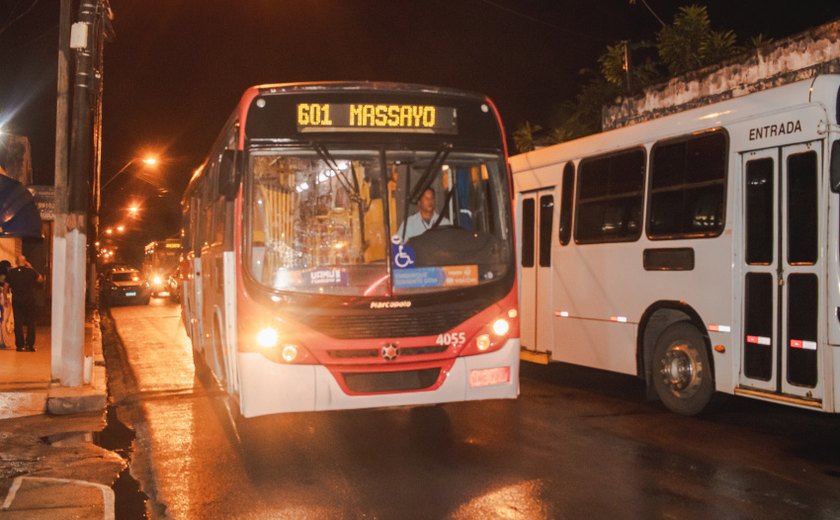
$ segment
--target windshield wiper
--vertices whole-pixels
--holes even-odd
[[[326,147],[326,146],[320,143],[312,143],[312,147],[321,159],[335,175],[343,189],[348,193],[353,201],[358,203],[362,201],[359,191],[358,180],[352,161],[350,161],[350,166],[353,182],[347,179],[345,174],[339,168],[336,161]]]

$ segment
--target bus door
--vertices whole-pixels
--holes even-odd
[[[744,387],[816,402],[822,398],[823,386],[819,376],[819,354],[824,342],[820,336],[818,324],[823,320],[820,288],[824,283],[823,259],[820,255],[819,238],[826,231],[819,228],[827,210],[820,189],[821,142],[817,142],[746,153],[743,158],[744,199],[743,203],[743,327],[740,384]]]
[[[528,350],[539,352],[550,352],[552,347],[552,316],[551,293],[552,282],[551,253],[554,222],[554,187],[522,194],[520,211],[521,219],[520,239],[521,290],[520,307],[521,345]]]

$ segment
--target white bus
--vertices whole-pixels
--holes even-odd
[[[829,412],[840,411],[840,198],[840,75],[818,77],[511,157],[516,196],[523,359],[565,362],[639,376],[670,410],[685,414],[699,413],[717,391]]]

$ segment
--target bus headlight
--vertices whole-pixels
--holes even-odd
[[[272,348],[277,346],[279,340],[279,336],[276,330],[272,327],[265,327],[258,332],[256,336],[256,341],[259,346],[265,348]]]
[[[489,349],[491,345],[491,343],[489,334],[480,334],[476,339],[476,346],[479,351],[485,351]]]
[[[503,336],[507,334],[510,330],[510,325],[507,320],[503,319],[504,318],[500,318],[493,322],[492,327],[492,332],[498,336]]]
[[[299,351],[297,346],[292,344],[288,344],[283,346],[281,352],[281,356],[285,362],[290,363],[297,359]]]

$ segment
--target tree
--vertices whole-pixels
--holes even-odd
[[[524,153],[535,149],[535,139],[534,134],[542,129],[541,125],[534,124],[532,125],[529,121],[525,121],[513,132],[514,148],[520,153]]]
[[[690,5],[681,7],[676,15],[672,24],[662,27],[657,34],[657,47],[660,58],[672,76],[678,75],[723,60],[738,52],[735,34],[732,30],[722,31],[713,31],[707,10],[705,6]]]
[[[606,50],[598,59],[601,74],[608,83],[622,88],[627,92],[631,92],[655,82],[662,75],[658,72],[656,63],[651,58],[646,58],[638,64],[630,62],[629,56],[638,56],[641,51],[650,50],[654,46],[649,42],[644,41],[637,43],[621,42],[608,46]],[[626,69],[629,65],[629,85],[627,84],[628,74]],[[625,56],[629,57],[625,61]]]
[[[573,102],[565,102],[558,108],[562,115],[560,124],[555,126],[550,132],[539,137],[535,136],[542,128],[538,125],[526,121],[514,133],[515,148],[521,152],[533,150],[535,146],[565,141],[600,131],[601,118],[603,107],[612,103],[623,93],[632,93],[644,87],[674,76],[727,59],[741,50],[737,45],[735,32],[729,30],[713,31],[706,6],[693,5],[680,7],[671,25],[664,24],[645,1],[641,0],[645,7],[662,23],[662,28],[656,33],[656,43],[646,42],[619,42],[608,46],[598,60],[600,74],[585,83]],[[768,41],[760,35],[752,40],[751,45],[756,48]],[[629,64],[629,82],[626,68]],[[632,55],[637,63],[629,59]],[[591,74],[592,70],[582,71]]]

